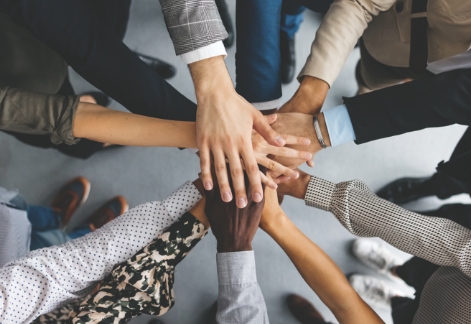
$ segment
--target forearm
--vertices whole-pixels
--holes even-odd
[[[165,120],[123,112],[113,110],[92,104],[80,102],[78,106],[76,115],[73,122],[73,132],[75,137],[80,138],[85,138],[96,141],[106,143],[130,146],[162,146],[192,148],[197,148],[195,122],[186,122]]]
[[[471,276],[471,266],[469,262],[471,255],[469,248],[471,241],[471,230],[447,219],[435,217],[426,216],[411,212],[378,197],[363,183],[357,180],[335,184],[313,176],[310,181],[305,200],[308,205],[332,212],[347,230],[358,236],[369,237],[379,237],[401,250],[441,266],[451,266],[459,269],[466,275]]]
[[[199,104],[200,101],[205,101],[207,98],[218,94],[224,96],[225,91],[235,92],[233,84],[226,67],[224,60],[222,56],[218,56],[195,62],[189,65],[190,72],[194,83],[196,96]],[[215,94],[214,91],[217,88],[218,90]]]
[[[355,132],[357,145],[366,142],[432,127],[441,127],[454,124],[471,125],[471,69],[464,69],[447,72],[428,78],[419,79],[399,85],[379,90],[364,95],[344,99]]]
[[[279,217],[273,217],[280,220],[271,224],[267,232],[280,246],[290,258],[303,278],[335,315],[337,319],[341,324],[346,323],[382,323],[381,319],[375,313],[358,295],[351,286],[341,270],[327,254],[308,238],[283,214]]]

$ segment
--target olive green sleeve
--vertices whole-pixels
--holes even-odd
[[[76,144],[80,139],[73,137],[73,123],[80,97],[72,96],[46,95],[9,87],[0,87],[0,130],[4,130],[14,132],[41,135],[50,135],[51,143],[58,144],[64,143],[70,145]]]

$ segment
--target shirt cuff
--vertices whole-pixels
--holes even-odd
[[[279,99],[271,100],[272,101],[261,102],[251,103],[252,105],[260,111],[268,110],[277,109],[281,107],[282,103],[281,96]]]
[[[186,53],[180,55],[184,63],[188,65],[189,64],[206,59],[213,57],[220,56],[224,56],[224,59],[227,55],[227,53],[224,46],[222,41],[218,41],[218,42],[208,45]]]
[[[336,186],[335,184],[326,180],[313,176],[311,176],[307,189],[304,200],[306,205],[312,207],[320,209],[327,211],[331,211],[331,205],[332,199]]]
[[[353,127],[346,105],[341,105],[324,111],[324,116],[331,144],[332,147],[356,140],[356,136]]]
[[[219,286],[226,285],[235,285],[251,283],[257,283],[256,273],[255,258],[253,251],[244,251],[242,252],[218,253],[216,257],[217,261],[218,277]]]

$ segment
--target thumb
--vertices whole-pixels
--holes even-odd
[[[286,143],[285,139],[271,128],[270,124],[269,124],[261,113],[255,116],[253,123],[253,128],[270,144],[276,146],[284,146]]]

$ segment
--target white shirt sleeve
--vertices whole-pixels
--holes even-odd
[[[353,127],[346,105],[342,105],[329,109],[328,109],[323,112],[332,147],[356,140],[356,136]]]
[[[0,269],[0,323],[29,323],[40,315],[45,314],[76,298],[82,297],[87,294],[94,284],[103,279],[112,270],[114,266],[129,259],[188,211],[201,199],[201,194],[191,182],[187,182],[162,202],[151,202],[135,207],[98,230],[83,237],[69,242],[63,245],[33,251],[28,257],[9,263]]]
[[[224,46],[222,41],[218,41],[211,44],[197,49],[180,55],[184,63],[188,65],[195,62],[213,57],[220,56],[224,56],[224,59],[227,55],[227,53]]]

